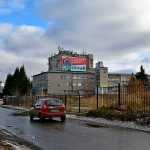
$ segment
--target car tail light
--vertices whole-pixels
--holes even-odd
[[[62,111],[64,112],[65,110],[65,105],[62,105],[61,110]]]
[[[42,107],[43,111],[48,111],[48,106],[46,102],[45,101]]]
[[[43,109],[46,109],[47,107],[47,105],[45,103],[43,106]]]

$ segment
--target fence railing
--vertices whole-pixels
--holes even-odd
[[[66,94],[59,96],[54,95],[50,97],[55,97],[59,98],[63,100],[65,105],[68,112],[86,112],[90,110],[96,109],[100,109],[101,107],[114,108],[119,109],[125,111],[141,112],[150,113],[150,86],[140,85],[121,85],[119,84],[118,86],[102,88],[99,88],[99,92],[94,95],[80,95],[80,91],[75,92],[71,94],[72,93]],[[33,97],[29,96],[23,97],[17,97],[13,96],[15,97],[7,97],[6,104],[9,105],[20,106],[28,108],[30,108],[32,105],[39,97]]]

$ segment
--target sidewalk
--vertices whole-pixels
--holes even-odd
[[[21,107],[8,105],[0,105],[0,107],[9,109],[20,110],[25,111],[29,111],[29,109]]]
[[[120,128],[129,129],[145,132],[150,133],[150,126],[144,126],[135,124],[137,123],[131,122],[114,120],[109,120],[101,118],[94,118],[81,116],[74,114],[67,114],[67,118],[70,119],[82,121],[87,122],[85,123],[90,124],[94,126],[101,126]],[[25,111],[29,111],[29,109],[23,108],[22,107],[8,106],[4,105],[6,106],[1,106],[5,108],[18,110]]]

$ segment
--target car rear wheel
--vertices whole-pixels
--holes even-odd
[[[39,117],[40,121],[44,121],[45,118],[40,114],[42,113],[39,113]]]
[[[66,116],[62,116],[61,118],[61,122],[65,122],[66,118]]]
[[[31,114],[30,116],[30,121],[33,121],[34,119],[34,118]]]

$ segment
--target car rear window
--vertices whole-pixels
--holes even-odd
[[[50,99],[48,100],[47,101],[47,105],[62,105],[63,104],[62,100],[58,99]]]
[[[39,99],[39,100],[36,101],[35,106],[42,106],[43,102],[43,101]]]

